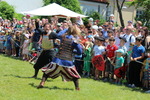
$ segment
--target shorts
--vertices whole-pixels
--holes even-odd
[[[0,49],[4,49],[4,47],[3,43],[0,43]]]
[[[109,60],[106,60],[105,72],[115,73],[114,72],[114,67],[110,62]]]
[[[143,74],[143,80],[148,80],[149,77],[148,72],[149,71],[145,71]]]

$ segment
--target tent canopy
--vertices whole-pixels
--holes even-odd
[[[33,10],[25,12],[21,12],[24,14],[27,14],[39,16],[55,16],[53,15],[66,17],[68,16],[71,17],[83,17],[81,18],[86,17],[87,17],[87,16],[80,14],[77,13],[70,10],[59,5],[55,3],[53,3],[51,4],[46,6]]]

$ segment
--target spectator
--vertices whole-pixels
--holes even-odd
[[[127,28],[125,29],[126,33],[126,34],[121,37],[127,38],[126,39],[127,43],[126,41],[125,45],[128,51],[130,43],[135,43],[135,38],[132,34],[132,28]]]
[[[109,38],[109,44],[106,48],[106,56],[107,58],[106,62],[105,75],[104,81],[108,81],[108,79],[111,83],[113,81],[114,77],[114,66],[112,65],[115,59],[115,51],[119,48],[115,45],[115,41],[114,37],[110,37],[112,38]],[[111,73],[110,80],[109,77],[109,73]]]
[[[140,73],[142,65],[142,64],[138,62],[142,62],[144,57],[145,49],[141,44],[142,42],[142,38],[141,37],[137,37],[136,39],[135,46],[133,48],[132,52],[131,61],[129,65],[129,86],[132,87],[136,87],[134,86],[140,87],[141,86],[140,77]]]

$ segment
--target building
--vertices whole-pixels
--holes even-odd
[[[120,26],[120,21],[118,11],[116,4],[116,0],[79,0],[81,7],[81,8],[84,13],[84,14],[89,13],[92,11],[96,11],[99,12],[107,21],[109,18],[110,14],[114,14],[115,18],[115,20]],[[133,7],[129,7],[124,3],[122,11],[122,13],[125,25],[127,25],[127,21],[132,20],[130,21],[135,22],[135,17],[139,17],[142,13],[142,10],[140,9],[135,9],[135,7],[131,6]],[[126,0],[126,2],[131,1],[133,0]],[[121,1],[123,0],[119,0],[119,3],[123,2]]]
[[[110,9],[112,8],[108,7],[109,3],[108,4],[107,0],[79,0],[80,4],[82,10],[85,15],[94,11],[98,12],[105,18],[112,13]]]
[[[124,24],[127,25],[127,23],[129,20],[133,22],[133,23],[136,21],[134,20],[136,16],[136,11],[138,10],[134,9],[136,8],[132,6],[130,7],[127,5],[125,5],[125,2],[122,9],[122,15],[124,20]],[[115,21],[120,25],[120,22],[119,15],[116,3],[116,0],[109,0],[109,4],[110,2],[109,6],[113,7],[113,13],[115,17]],[[123,0],[119,0],[120,2],[119,3],[121,4]],[[130,1],[132,0],[126,0],[126,2]]]
[[[85,15],[88,13],[92,13],[90,12],[95,11],[99,12],[107,21],[109,18],[110,14],[114,14],[115,18],[115,20],[120,26],[120,22],[118,12],[116,5],[116,0],[79,0],[80,4],[82,10]],[[42,7],[43,5],[43,0],[0,0],[1,1],[5,1],[9,4],[13,6],[14,6],[16,12],[19,13],[26,11],[32,10],[38,8]],[[130,20],[134,22],[134,18],[137,17],[138,17],[142,14],[142,10],[138,9],[136,9],[133,7],[128,7],[128,6],[124,4],[123,7],[122,12],[125,25],[128,23],[126,22]],[[128,1],[133,1],[131,0],[125,0]],[[122,2],[122,0],[118,0],[121,2]]]

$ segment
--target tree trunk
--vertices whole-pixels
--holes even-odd
[[[122,6],[119,5],[119,0],[116,0],[117,7],[119,15],[121,26],[124,28],[125,27],[123,18],[122,13]],[[123,6],[123,4],[125,0],[124,0],[122,4]]]

